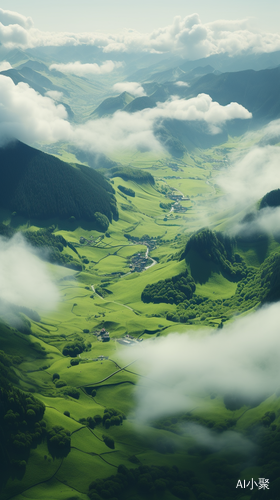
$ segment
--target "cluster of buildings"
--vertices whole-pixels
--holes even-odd
[[[174,203],[173,208],[174,213],[185,213],[188,209],[187,207],[183,207],[180,203],[179,201],[178,201]]]
[[[81,236],[80,239],[80,244],[86,244],[84,243],[88,244],[92,244],[93,243],[92,239],[90,240],[85,238]]]
[[[92,361],[100,361],[107,360],[110,358],[107,356],[101,355],[96,358],[92,359]]]
[[[182,195],[178,194],[177,194],[171,193],[173,194],[168,195],[169,198],[177,202],[185,200],[190,200],[190,199],[187,195],[186,197]]]
[[[132,256],[131,260],[131,264],[129,266],[131,270],[131,272],[140,272],[144,270],[147,265],[148,258],[145,253],[145,255],[139,253]]]
[[[147,239],[139,241],[139,244],[142,244],[147,246],[149,250],[150,251],[154,250],[156,247],[156,243],[157,243],[155,239],[152,239],[148,238],[150,239],[145,240]]]
[[[100,331],[96,332],[97,337],[100,341],[105,342],[111,341],[110,340],[110,335],[108,331],[107,332],[105,328],[102,328]]]
[[[80,244],[85,245],[91,245],[96,244],[102,240],[103,238],[104,240],[104,235],[100,235],[102,236],[97,236],[99,237],[95,240],[94,241],[94,236],[91,236],[90,239],[84,238],[86,237],[81,236],[79,242],[80,240]]]
[[[146,267],[149,259],[148,256],[148,251],[153,251],[156,247],[156,240],[146,238],[148,239],[137,241],[137,244],[146,246],[148,250],[145,254],[138,253],[132,256],[131,260],[131,264],[129,265],[131,272],[142,272]]]

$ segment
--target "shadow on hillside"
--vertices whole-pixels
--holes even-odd
[[[205,284],[210,278],[213,273],[221,273],[221,270],[219,266],[211,261],[207,261],[203,259],[195,252],[194,253],[191,249],[188,253],[186,257],[186,263],[189,265],[191,274],[196,283],[198,283],[201,285]]]
[[[260,235],[254,235],[246,237],[247,236],[238,236],[237,240],[238,246],[241,250],[245,252],[251,249],[255,251],[259,264],[263,263],[267,256],[268,251],[269,247],[269,239],[267,235],[264,234]]]

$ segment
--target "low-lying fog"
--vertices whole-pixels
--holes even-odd
[[[197,397],[200,395],[204,397],[212,393],[223,396],[228,393],[253,397],[271,395],[280,388],[280,337],[279,333],[280,303],[274,303],[242,318],[237,319],[229,325],[218,331],[209,330],[209,334],[205,336],[205,331],[188,334],[171,334],[165,337],[151,339],[132,347],[126,348],[123,352],[123,357],[130,360],[134,358],[147,378],[141,377],[135,389],[136,407],[135,413],[137,422],[144,423],[168,415],[190,410],[197,406]],[[203,399],[199,399],[199,406],[203,405]]]

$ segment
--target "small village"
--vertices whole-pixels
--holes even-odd
[[[168,195],[169,199],[171,199],[177,202],[182,201],[189,201],[190,199],[187,195],[185,198],[185,196],[177,194],[171,193],[173,194]]]
[[[101,355],[96,358],[92,358],[91,361],[101,361],[101,362],[105,360],[107,360],[110,358],[107,356]]]
[[[130,271],[131,272],[141,272],[146,269],[145,268],[147,265],[148,257],[144,254],[138,253],[131,257],[131,264],[129,265]]]
[[[107,332],[105,328],[103,328],[99,331],[95,331],[94,335],[97,336],[97,339],[102,342],[109,342],[110,340],[110,335],[108,331]]]
[[[130,272],[141,272],[145,270],[147,268],[148,262],[151,259],[148,257],[148,253],[156,248],[156,240],[146,238],[141,240],[137,241],[137,244],[144,245],[148,248],[145,254],[143,253],[138,253],[132,256],[131,258],[131,262],[129,266],[130,270]]]
[[[187,207],[183,207],[179,201],[178,201],[174,203],[172,207],[173,207],[173,212],[176,213],[183,213],[187,212],[188,208]]]
[[[141,342],[144,340],[142,339],[137,339],[134,337],[128,334],[126,334],[124,338],[116,339],[119,344],[124,345],[129,345]],[[96,330],[94,333],[98,340],[102,342],[109,342],[110,340],[110,335],[108,331],[107,332],[105,328],[100,329],[102,330]],[[102,356],[97,356],[99,357],[93,360],[94,361],[108,359],[108,357]]]

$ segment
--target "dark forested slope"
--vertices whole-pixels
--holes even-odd
[[[75,218],[94,222],[99,218],[98,214],[103,214],[111,221],[118,216],[113,187],[101,174],[83,165],[72,166],[56,158],[28,146],[16,140],[0,150],[0,207],[14,211],[18,214],[31,218],[44,219],[55,217],[61,219]]]

